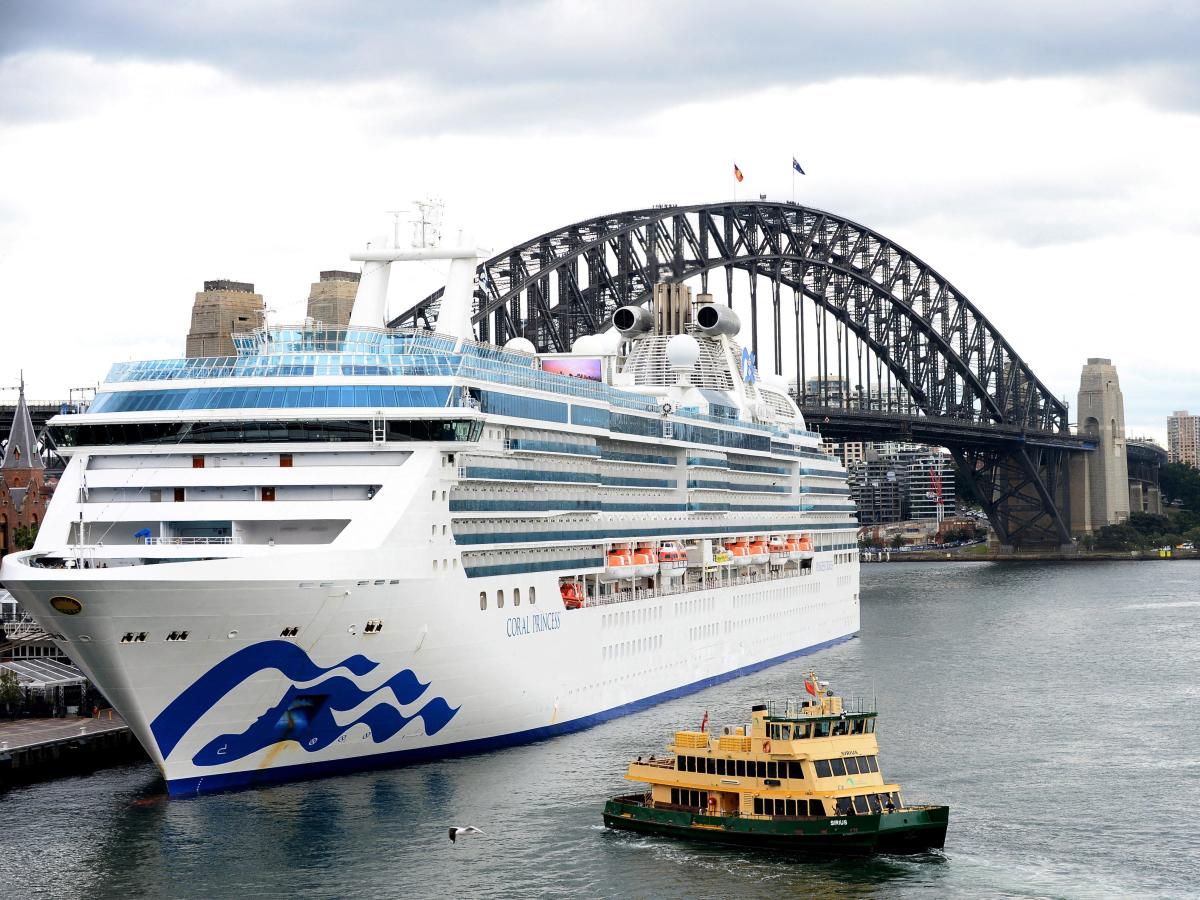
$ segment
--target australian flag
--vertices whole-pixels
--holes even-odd
[[[792,164],[795,171],[802,175],[806,174],[797,159],[794,156]]]
[[[748,384],[753,384],[757,381],[755,361],[755,356],[749,348],[743,348],[741,364],[743,380]]]

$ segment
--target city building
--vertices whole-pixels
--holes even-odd
[[[307,318],[326,325],[348,326],[360,278],[360,273],[336,270],[320,271],[320,280],[312,284],[307,304]]]
[[[1167,419],[1168,443],[1168,461],[1172,463],[1181,463],[1200,469],[1200,415],[1190,415],[1186,409],[1172,413]]]
[[[44,465],[37,447],[36,435],[26,402],[23,378],[18,400],[0,468],[0,557],[19,548],[18,531],[27,539],[43,519],[48,501]]]
[[[858,508],[860,522],[863,526],[927,519],[939,522],[956,514],[953,462],[947,454],[938,448],[898,442],[864,444],[864,454],[861,460],[847,464],[849,488]]]
[[[192,312],[191,325],[186,342],[185,357],[216,357],[236,355],[232,338],[232,334],[253,331],[263,326],[265,309],[263,297],[254,292],[254,284],[223,280],[204,281],[204,290],[196,294]]]

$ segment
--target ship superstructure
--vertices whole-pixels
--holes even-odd
[[[116,364],[87,412],[53,419],[50,437],[69,461],[32,551],[6,557],[0,578],[128,721],[177,794],[381,765],[523,741],[571,730],[855,634],[859,623],[856,526],[841,464],[823,452],[781,384],[758,378],[751,356],[737,344],[733,312],[679,286],[661,286],[651,307],[618,309],[613,332],[584,339],[570,354],[538,355],[520,338],[501,348],[472,341],[469,312],[476,258],[473,250],[369,250],[350,326],[265,327],[235,339],[238,356]],[[382,328],[387,274],[392,261],[450,257],[452,268],[434,331]]]

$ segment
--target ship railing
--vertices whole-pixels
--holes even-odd
[[[724,587],[741,586],[797,577],[797,571],[784,565],[771,568],[761,573],[752,569],[743,574],[733,574],[726,578],[716,573],[695,578],[687,577],[665,581],[663,586],[652,588],[633,588],[616,591],[600,596],[590,596],[584,603],[585,607],[602,606],[639,600],[671,596]]]
[[[768,718],[800,718],[806,715],[803,711],[805,704],[815,702],[810,698],[791,698],[782,700],[766,700]],[[865,698],[842,698],[842,707],[841,712],[848,716],[872,713],[877,713],[875,702],[867,703]]]
[[[162,546],[181,545],[224,545],[242,543],[241,538],[226,536],[222,537],[214,536],[182,536],[180,537],[148,537],[143,539],[146,545],[158,545]]]

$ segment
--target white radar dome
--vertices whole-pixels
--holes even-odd
[[[513,337],[504,344],[504,349],[507,350],[532,354],[536,354],[536,347],[529,339],[522,337]]]
[[[670,366],[675,369],[690,369],[695,365],[699,357],[700,349],[697,339],[687,334],[677,334],[667,342],[666,351]]]
[[[618,353],[624,337],[619,331],[613,329],[600,334],[593,336],[594,340],[593,351],[601,355],[608,356],[612,356]]]
[[[572,345],[571,352],[577,354],[594,354],[598,353],[600,349],[597,344],[597,335],[583,335],[576,340]]]

